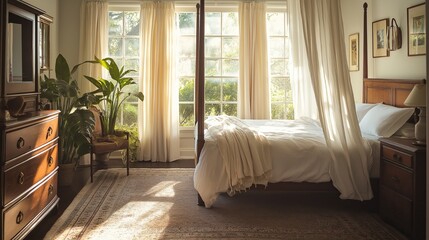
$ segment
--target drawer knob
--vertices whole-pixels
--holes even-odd
[[[24,182],[24,173],[22,172],[20,172],[18,176],[18,182],[21,186]]]
[[[47,140],[53,133],[53,128],[51,127],[49,127],[47,131],[46,138]]]
[[[399,162],[403,162],[402,161],[401,155],[395,153],[394,155],[393,153],[393,159]]]
[[[16,223],[19,224],[23,221],[24,217],[24,213],[21,211],[20,211],[17,216],[16,219]]]
[[[48,196],[49,196],[53,193],[54,187],[51,183],[48,189]]]
[[[18,140],[16,145],[18,149],[19,149],[23,148],[25,144],[25,141],[21,136]]]
[[[52,156],[49,156],[48,161],[48,167],[51,167],[53,163],[53,159],[54,160]]]

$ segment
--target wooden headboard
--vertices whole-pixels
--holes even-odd
[[[407,97],[411,91],[415,84],[420,84],[425,83],[425,80],[390,79],[384,79],[364,78],[363,83],[363,97],[362,101],[365,103],[382,103],[398,107],[405,107],[404,102]]]

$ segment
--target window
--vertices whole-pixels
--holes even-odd
[[[271,102],[271,115],[272,119],[294,119],[292,93],[289,72],[289,50],[288,31],[287,12],[267,12],[267,27],[269,51],[270,80]]]
[[[237,99],[239,67],[239,41],[238,12],[206,12],[205,41],[205,97],[206,103],[205,107],[206,115],[215,115],[224,114],[237,116]],[[178,47],[179,51],[178,58],[178,68],[179,94],[180,126],[194,126],[194,97],[196,45],[195,40],[196,36],[195,23],[195,13],[178,12],[177,19],[179,30]]]
[[[132,69],[136,72],[131,72],[128,76],[132,77],[139,84],[140,68],[140,10],[138,6],[136,7],[129,7],[125,8],[117,7],[109,7],[108,18],[108,56],[115,60],[119,67],[123,66],[127,69]],[[118,121],[119,125],[130,125],[137,122],[137,98],[131,97],[126,100],[126,102],[122,105]],[[138,89],[138,85],[133,85],[132,88]]]

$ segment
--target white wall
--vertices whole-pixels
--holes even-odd
[[[426,60],[425,56],[417,56],[409,57],[407,53],[407,8],[423,2],[422,0],[370,0],[366,1],[362,0],[341,0],[346,45],[348,49],[348,35],[358,32],[360,39],[360,58],[359,71],[350,73],[355,99],[358,103],[362,101],[363,84],[362,79],[363,74],[362,70],[363,56],[363,3],[368,2],[368,55],[369,59],[368,64],[368,77],[381,78],[414,79],[421,79],[426,78]],[[402,30],[403,36],[403,41],[402,48],[396,51],[390,52],[390,57],[372,58],[372,22],[384,18],[395,18],[399,26]]]
[[[59,7],[60,19],[60,24],[59,47],[59,52],[65,57],[71,67],[79,63],[79,50],[80,28],[80,10],[81,0],[62,0]]]
[[[50,26],[50,61],[52,69],[54,67],[55,59],[59,52],[58,45],[59,39],[58,41],[59,31],[59,0],[25,0],[25,1],[34,6],[43,10],[49,15],[53,18],[53,22]]]

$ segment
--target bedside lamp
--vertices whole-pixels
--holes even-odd
[[[406,106],[410,106],[419,108],[420,112],[419,117],[419,121],[416,123],[415,128],[415,136],[416,140],[415,145],[426,145],[426,115],[425,111],[426,103],[426,88],[425,84],[416,84],[408,96],[404,103]]]

